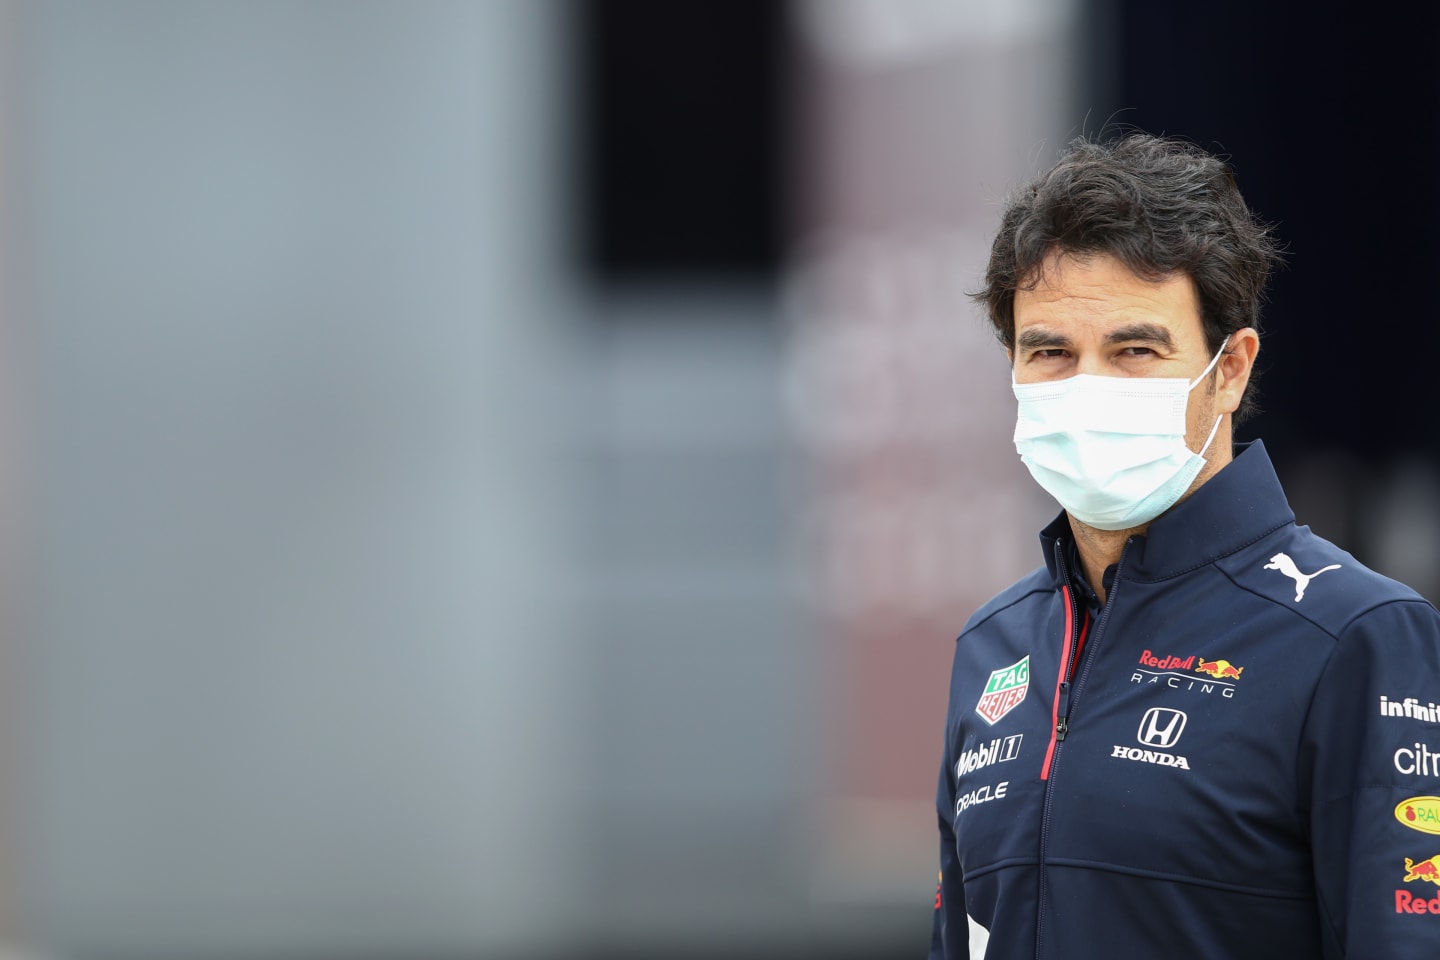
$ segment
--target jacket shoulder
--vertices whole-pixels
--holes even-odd
[[[1015,607],[1031,596],[1037,594],[1049,595],[1055,591],[1054,583],[1047,569],[1043,566],[1036,569],[997,594],[975,611],[966,624],[960,635],[962,638],[968,633],[980,627],[991,618]]]
[[[1416,591],[1365,566],[1348,552],[1312,532],[1308,527],[1289,525],[1224,559],[1217,564],[1236,584],[1294,612],[1334,636],[1338,636],[1350,623],[1381,606],[1404,601],[1427,603]]]

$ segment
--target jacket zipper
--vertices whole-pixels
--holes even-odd
[[[1061,544],[1055,544],[1057,567],[1062,576],[1062,594],[1065,610],[1066,646],[1062,653],[1052,714],[1053,724],[1050,742],[1042,767],[1041,780],[1046,783],[1040,832],[1038,900],[1036,935],[1036,958],[1043,958],[1044,921],[1048,908],[1048,881],[1046,864],[1053,800],[1052,764],[1058,752],[1058,745],[1068,735],[1072,692],[1078,697],[1078,688],[1085,675],[1077,675],[1089,622],[1088,609],[1077,610],[1072,585]],[[1091,644],[1092,649],[1098,641],[1109,618],[1119,586],[1118,572],[1097,623],[1095,637]],[[1127,539],[1117,565],[1117,571],[1123,569],[1123,559],[1131,539]]]
[[[1052,732],[1042,766],[1041,781],[1048,781],[1057,744],[1065,739],[1068,732],[1072,685],[1089,625],[1088,609],[1078,608],[1067,567],[1064,562],[1061,545],[1056,543],[1057,562],[1064,584],[1061,588],[1065,613],[1065,645],[1062,652],[1055,693],[1052,703]]]

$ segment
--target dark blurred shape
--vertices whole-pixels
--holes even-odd
[[[1440,5],[1407,3],[1402,21],[1387,4],[1357,6],[1326,0],[1299,12],[1287,6],[1218,0],[1205,4],[1099,3],[1114,24],[1117,59],[1110,104],[1115,122],[1185,137],[1233,158],[1244,194],[1290,248],[1290,265],[1273,279],[1261,361],[1261,415],[1241,432],[1263,437],[1280,456],[1312,447],[1342,447],[1362,457],[1386,457],[1401,452],[1440,454],[1440,429],[1416,415],[1434,406],[1429,375],[1412,375],[1411,357],[1433,357],[1440,346],[1435,290],[1427,280],[1440,260],[1440,179],[1435,176],[1435,158],[1440,151]]]
[[[577,99],[580,116],[579,170],[582,267],[591,279],[607,282],[670,276],[691,279],[768,279],[778,271],[784,225],[782,188],[786,5],[768,0],[577,0]]]

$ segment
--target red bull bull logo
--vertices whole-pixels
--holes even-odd
[[[1394,808],[1394,815],[1398,822],[1412,829],[1429,834],[1440,835],[1440,797],[1432,796],[1416,796],[1402,801]]]
[[[1440,914],[1440,892],[1433,898],[1418,897],[1411,890],[1397,889],[1395,893],[1395,913],[1400,914]],[[1408,884],[1417,881],[1428,882],[1440,887],[1440,853],[1417,863],[1408,857],[1404,858],[1405,873],[1401,881]],[[1413,798],[1409,803],[1434,798]]]
[[[1395,913],[1400,914],[1431,914],[1440,915],[1440,892],[1431,898],[1415,895],[1410,889],[1395,889]],[[1402,882],[1425,881],[1440,886],[1440,853],[1426,860],[1416,863],[1409,857],[1404,859],[1406,872]]]
[[[1417,880],[1427,881],[1440,886],[1440,853],[1428,859],[1415,864],[1408,856],[1404,859],[1406,874],[1403,878],[1403,882],[1411,882]]]
[[[1209,675],[1217,679],[1238,679],[1243,671],[1244,667],[1238,667],[1225,660],[1207,661],[1202,658],[1194,671]]]

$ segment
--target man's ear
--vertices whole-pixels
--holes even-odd
[[[1216,400],[1218,414],[1234,413],[1239,407],[1250,378],[1259,347],[1258,332],[1253,328],[1247,327],[1233,332],[1216,366],[1219,377]]]

